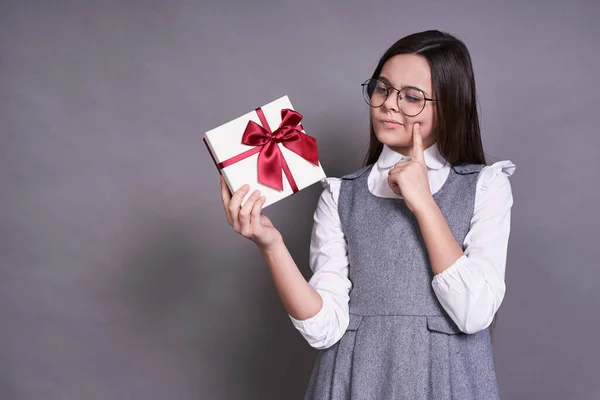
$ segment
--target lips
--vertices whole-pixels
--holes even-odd
[[[398,121],[391,119],[382,119],[384,120],[379,120],[379,124],[382,128],[394,130],[399,127],[404,125]]]

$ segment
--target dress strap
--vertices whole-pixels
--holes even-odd
[[[480,172],[485,166],[485,164],[460,164],[462,165],[458,165],[452,166],[452,169],[457,173],[463,175],[471,174]]]

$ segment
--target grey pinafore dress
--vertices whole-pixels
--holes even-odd
[[[312,372],[305,398],[319,400],[385,400],[390,399],[491,400],[499,398],[488,329],[470,335],[462,333],[448,316],[436,297],[431,284],[433,276],[426,248],[415,216],[407,207],[403,199],[377,197],[369,191],[367,180],[373,164],[342,178],[338,206],[341,223],[348,244],[349,278],[353,284],[349,302],[350,321],[347,330],[339,341],[328,349],[320,350]],[[452,167],[445,183],[433,196],[446,219],[457,241],[462,244],[469,229],[474,207],[477,180],[483,165],[469,165]]]

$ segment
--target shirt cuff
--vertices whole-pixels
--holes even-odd
[[[325,297],[322,296],[322,307],[316,315],[304,320],[298,320],[288,314],[289,317],[293,325],[306,339],[309,343],[321,340],[326,336],[326,330],[324,325],[326,324],[325,315]]]
[[[438,287],[444,291],[447,292],[451,290],[456,293],[462,293],[459,288],[465,287],[462,285],[451,285],[450,282],[455,281],[462,281],[464,280],[461,274],[467,268],[468,264],[468,259],[466,255],[463,255],[458,259],[449,267],[440,273],[434,276],[433,281],[433,285]]]

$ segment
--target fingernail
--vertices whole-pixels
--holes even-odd
[[[256,197],[260,195],[260,191],[258,190],[256,190],[253,194],[254,197]]]
[[[245,184],[242,186],[242,190],[245,191],[247,191],[249,189],[249,185]]]

